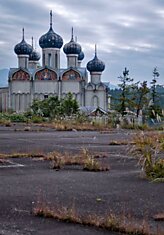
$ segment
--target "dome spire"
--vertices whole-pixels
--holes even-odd
[[[74,41],[74,35],[73,26],[72,28],[72,32],[71,41]]]
[[[39,40],[39,44],[42,49],[49,48],[56,48],[60,49],[61,48],[63,44],[63,40],[61,36],[54,32],[52,26],[52,10],[50,10],[50,27],[47,33],[41,36]]]
[[[52,10],[50,10],[50,28],[52,28]]]
[[[22,30],[22,40],[24,40],[24,27]]]
[[[97,57],[97,45],[95,43],[95,57]]]
[[[31,39],[32,39],[32,48],[34,48],[33,43],[33,39],[34,41],[33,37],[33,35]]]
[[[22,28],[22,41],[15,46],[14,49],[15,53],[18,55],[30,55],[32,51],[32,46],[27,43],[26,42],[24,38],[24,28]]]

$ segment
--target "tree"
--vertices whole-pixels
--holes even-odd
[[[34,115],[46,117],[51,118],[53,118],[61,116],[70,116],[77,113],[79,107],[77,102],[75,98],[74,100],[72,93],[68,93],[66,97],[63,99],[59,100],[57,96],[48,98],[40,101],[41,100],[34,100],[34,101],[31,107],[32,111]]]
[[[66,96],[61,102],[62,111],[64,115],[70,116],[77,113],[79,108],[79,106],[77,100],[73,98],[73,97],[72,93],[68,93]]]
[[[41,112],[41,101],[36,99],[34,99],[32,105],[31,104],[31,109],[34,115],[40,115],[38,116],[42,115]]]
[[[151,92],[152,100],[153,104],[155,104],[157,100],[158,95],[157,94],[156,88],[157,84],[157,79],[160,75],[157,69],[157,67],[155,67],[153,71],[153,78],[151,82],[151,86],[152,84],[151,88]]]
[[[125,114],[126,108],[128,108],[130,103],[131,103],[131,101],[129,97],[130,92],[130,88],[132,88],[132,85],[128,83],[134,82],[132,81],[134,80],[130,78],[129,75],[129,69],[128,71],[126,67],[125,66],[125,70],[123,72],[123,76],[119,76],[118,78],[120,79],[121,83],[120,82],[119,86],[121,89],[121,93],[119,99],[119,106],[118,110],[121,114],[123,117]]]
[[[34,100],[33,104],[32,104],[31,108],[34,114],[37,115],[45,117],[50,117],[52,118],[60,114],[60,101],[59,101],[57,96],[55,97],[50,97],[46,99],[42,100]]]
[[[150,88],[151,95],[150,110],[149,114],[150,118],[156,118],[157,115],[161,115],[161,111],[162,112],[160,107],[159,104],[159,96],[157,90],[157,80],[160,75],[157,69],[157,67],[155,67],[153,71],[153,78],[151,82],[151,90]]]
[[[140,111],[141,110],[148,106],[149,97],[148,99],[149,88],[147,86],[147,81],[143,81],[142,84],[141,82],[139,87],[139,83],[137,84],[135,94],[135,105],[137,116],[138,118]]]

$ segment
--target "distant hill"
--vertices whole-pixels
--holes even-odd
[[[8,75],[9,69],[0,69],[0,87],[4,87],[8,86]]]

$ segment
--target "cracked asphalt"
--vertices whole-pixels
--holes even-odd
[[[102,152],[106,157],[102,159],[110,166],[110,171],[106,172],[85,172],[78,166],[68,166],[58,172],[51,169],[49,161],[40,161],[30,158],[19,158],[9,159],[10,164],[4,165],[0,163],[0,235],[50,235],[55,234],[60,235],[67,234],[71,235],[82,234],[88,235],[107,234],[114,235],[115,233],[80,225],[65,223],[50,219],[35,217],[32,211],[38,199],[53,205],[62,205],[68,207],[75,206],[78,213],[85,216],[91,214],[102,215],[106,215],[112,212],[117,215],[123,214],[128,215],[133,219],[140,222],[146,218],[151,225],[153,230],[158,226],[162,234],[164,234],[164,227],[163,222],[154,222],[153,217],[156,213],[164,212],[164,187],[162,183],[152,183],[141,177],[141,172],[135,159],[128,155],[128,146],[124,145],[116,146],[108,144],[112,141],[131,141],[133,136],[137,134],[132,131],[86,132],[69,131],[65,132],[43,128],[42,130],[36,128],[29,131],[24,131],[24,126],[19,125],[19,131],[15,131],[16,126],[8,127],[0,127],[0,153],[46,153],[56,150],[63,152],[72,152],[77,154],[82,148],[86,148],[93,152]]]

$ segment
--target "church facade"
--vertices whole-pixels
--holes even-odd
[[[87,63],[87,67],[82,67],[81,63],[84,58],[84,54],[80,45],[74,40],[73,29],[72,30],[71,40],[63,46],[63,40],[61,36],[54,32],[52,24],[52,12],[50,12],[50,27],[47,33],[41,36],[39,40],[39,44],[42,49],[42,66],[37,66],[40,59],[40,55],[33,47],[33,42],[31,46],[25,41],[24,34],[24,28],[23,31],[22,41],[15,46],[14,50],[18,59],[18,68],[11,68],[9,72],[8,103],[8,108],[19,113],[23,112],[29,109],[34,99],[42,100],[52,96],[58,96],[60,99],[65,97],[70,91],[78,102],[79,106],[84,107],[99,107],[107,112],[108,108],[108,88],[101,80],[101,75],[105,68],[105,64],[97,58],[97,52],[95,47],[95,55],[93,59]],[[67,68],[61,68],[60,63],[60,56],[62,45],[63,47],[63,51],[66,55],[67,61]],[[90,74],[90,79],[88,79],[88,70]]]

